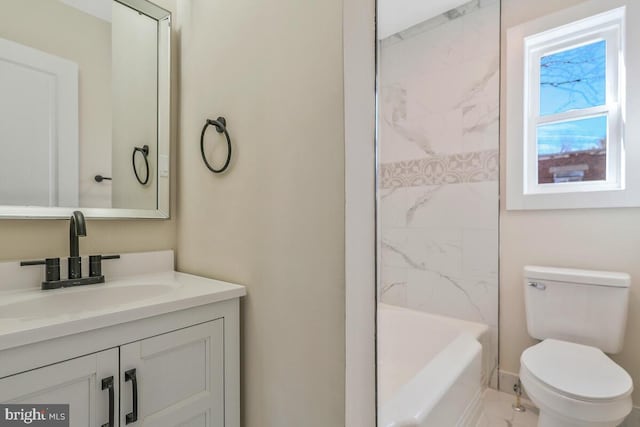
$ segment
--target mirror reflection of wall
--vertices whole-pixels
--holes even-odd
[[[115,160],[112,167],[113,183],[113,208],[155,208],[156,197],[154,171],[156,172],[157,146],[151,142],[157,141],[157,120],[158,84],[157,73],[158,53],[157,44],[158,30],[156,21],[120,3],[113,2],[112,46],[113,112],[113,156]],[[135,156],[135,166],[143,180],[145,174],[149,172],[149,182],[145,185],[138,185],[132,170],[132,145],[140,147],[148,144],[150,148],[148,157],[149,167],[147,172],[142,154]]]
[[[43,0],[3,0],[1,4],[0,25],[0,38],[14,44],[3,49],[0,59],[2,91],[15,90],[14,96],[0,97],[0,105],[3,113],[0,131],[3,149],[0,171],[0,204],[19,205],[69,205],[75,201],[81,206],[110,207],[111,187],[94,185],[90,174],[95,171],[108,175],[111,171],[111,154],[110,150],[111,130],[111,23],[57,1]],[[56,84],[49,75],[48,70],[63,68],[50,62],[62,63],[68,66],[57,73],[57,78],[71,80],[71,85],[77,85],[77,99],[70,98],[57,99],[55,92]],[[6,59],[8,49],[15,55],[31,57],[31,62],[25,65]],[[57,199],[58,186],[69,189],[73,196]],[[78,183],[71,177],[57,175],[74,168]],[[62,114],[65,121],[55,120],[56,114]],[[81,140],[85,145],[81,151],[77,145]],[[78,160],[73,161],[68,158],[79,154]],[[68,153],[66,158],[58,153]]]
[[[0,205],[142,209],[156,209],[158,205],[157,161],[158,157],[158,21],[117,1],[55,0],[0,0],[0,85],[0,144],[4,153],[0,158]],[[134,173],[132,159],[134,147],[140,147],[149,146],[147,172],[144,156],[139,152],[135,159],[136,170],[144,178],[148,171],[149,179],[145,186],[139,183]]]

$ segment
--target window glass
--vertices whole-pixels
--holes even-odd
[[[606,40],[597,42],[566,50],[542,57],[540,61],[540,116],[562,113],[567,111],[604,105],[606,101]]]
[[[537,127],[538,177],[538,183],[543,184],[563,182],[590,181],[606,181],[607,133],[607,116],[601,116],[588,118],[541,125]]]

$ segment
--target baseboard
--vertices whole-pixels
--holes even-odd
[[[629,415],[625,420],[620,426],[621,427],[635,427],[640,426],[640,406],[634,406],[631,413]]]
[[[507,393],[515,396],[514,386],[518,383],[519,379],[519,375],[518,374],[502,370],[499,370],[498,374],[499,378],[499,391]],[[528,396],[526,395],[526,391],[523,391],[523,398],[529,400]]]
[[[519,375],[517,374],[499,369],[499,391],[514,395],[514,386],[518,381]],[[636,427],[640,426],[640,406],[634,406],[632,411],[623,423],[618,427]],[[530,399],[528,397],[525,390],[522,397],[528,400]]]
[[[457,427],[477,426],[480,420],[482,414],[483,408],[483,399],[485,388],[480,388],[475,396],[472,400],[457,424]]]

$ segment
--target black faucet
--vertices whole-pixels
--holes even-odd
[[[45,260],[23,261],[19,264],[22,266],[45,265],[45,279],[42,283],[42,289],[47,290],[73,286],[96,284],[105,282],[105,278],[102,272],[102,260],[120,259],[120,255],[91,255],[89,258],[89,276],[83,278],[81,259],[79,252],[79,237],[83,237],[87,235],[85,218],[81,211],[74,211],[70,219],[69,235],[70,249],[70,255],[68,259],[68,279],[60,279],[60,258],[46,258]]]
[[[86,229],[85,217],[81,211],[74,211],[70,219],[69,237],[70,241],[70,255],[68,261],[68,267],[69,279],[76,279],[81,278],[82,274],[81,265],[81,258],[79,255],[79,236],[87,236]]]

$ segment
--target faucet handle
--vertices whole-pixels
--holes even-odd
[[[20,262],[20,265],[23,266],[46,265],[45,274],[45,282],[55,282],[60,280],[60,258],[47,258],[44,260],[40,260],[24,261]]]
[[[100,255],[90,255],[89,258],[89,276],[92,277],[98,277],[102,275],[101,268],[101,264],[102,256]]]
[[[89,258],[89,277],[97,277],[102,276],[101,261],[104,260],[119,259],[121,255],[90,255]]]
[[[28,261],[22,261],[20,262],[20,266],[30,266],[41,265],[45,265],[46,260],[32,260]]]

